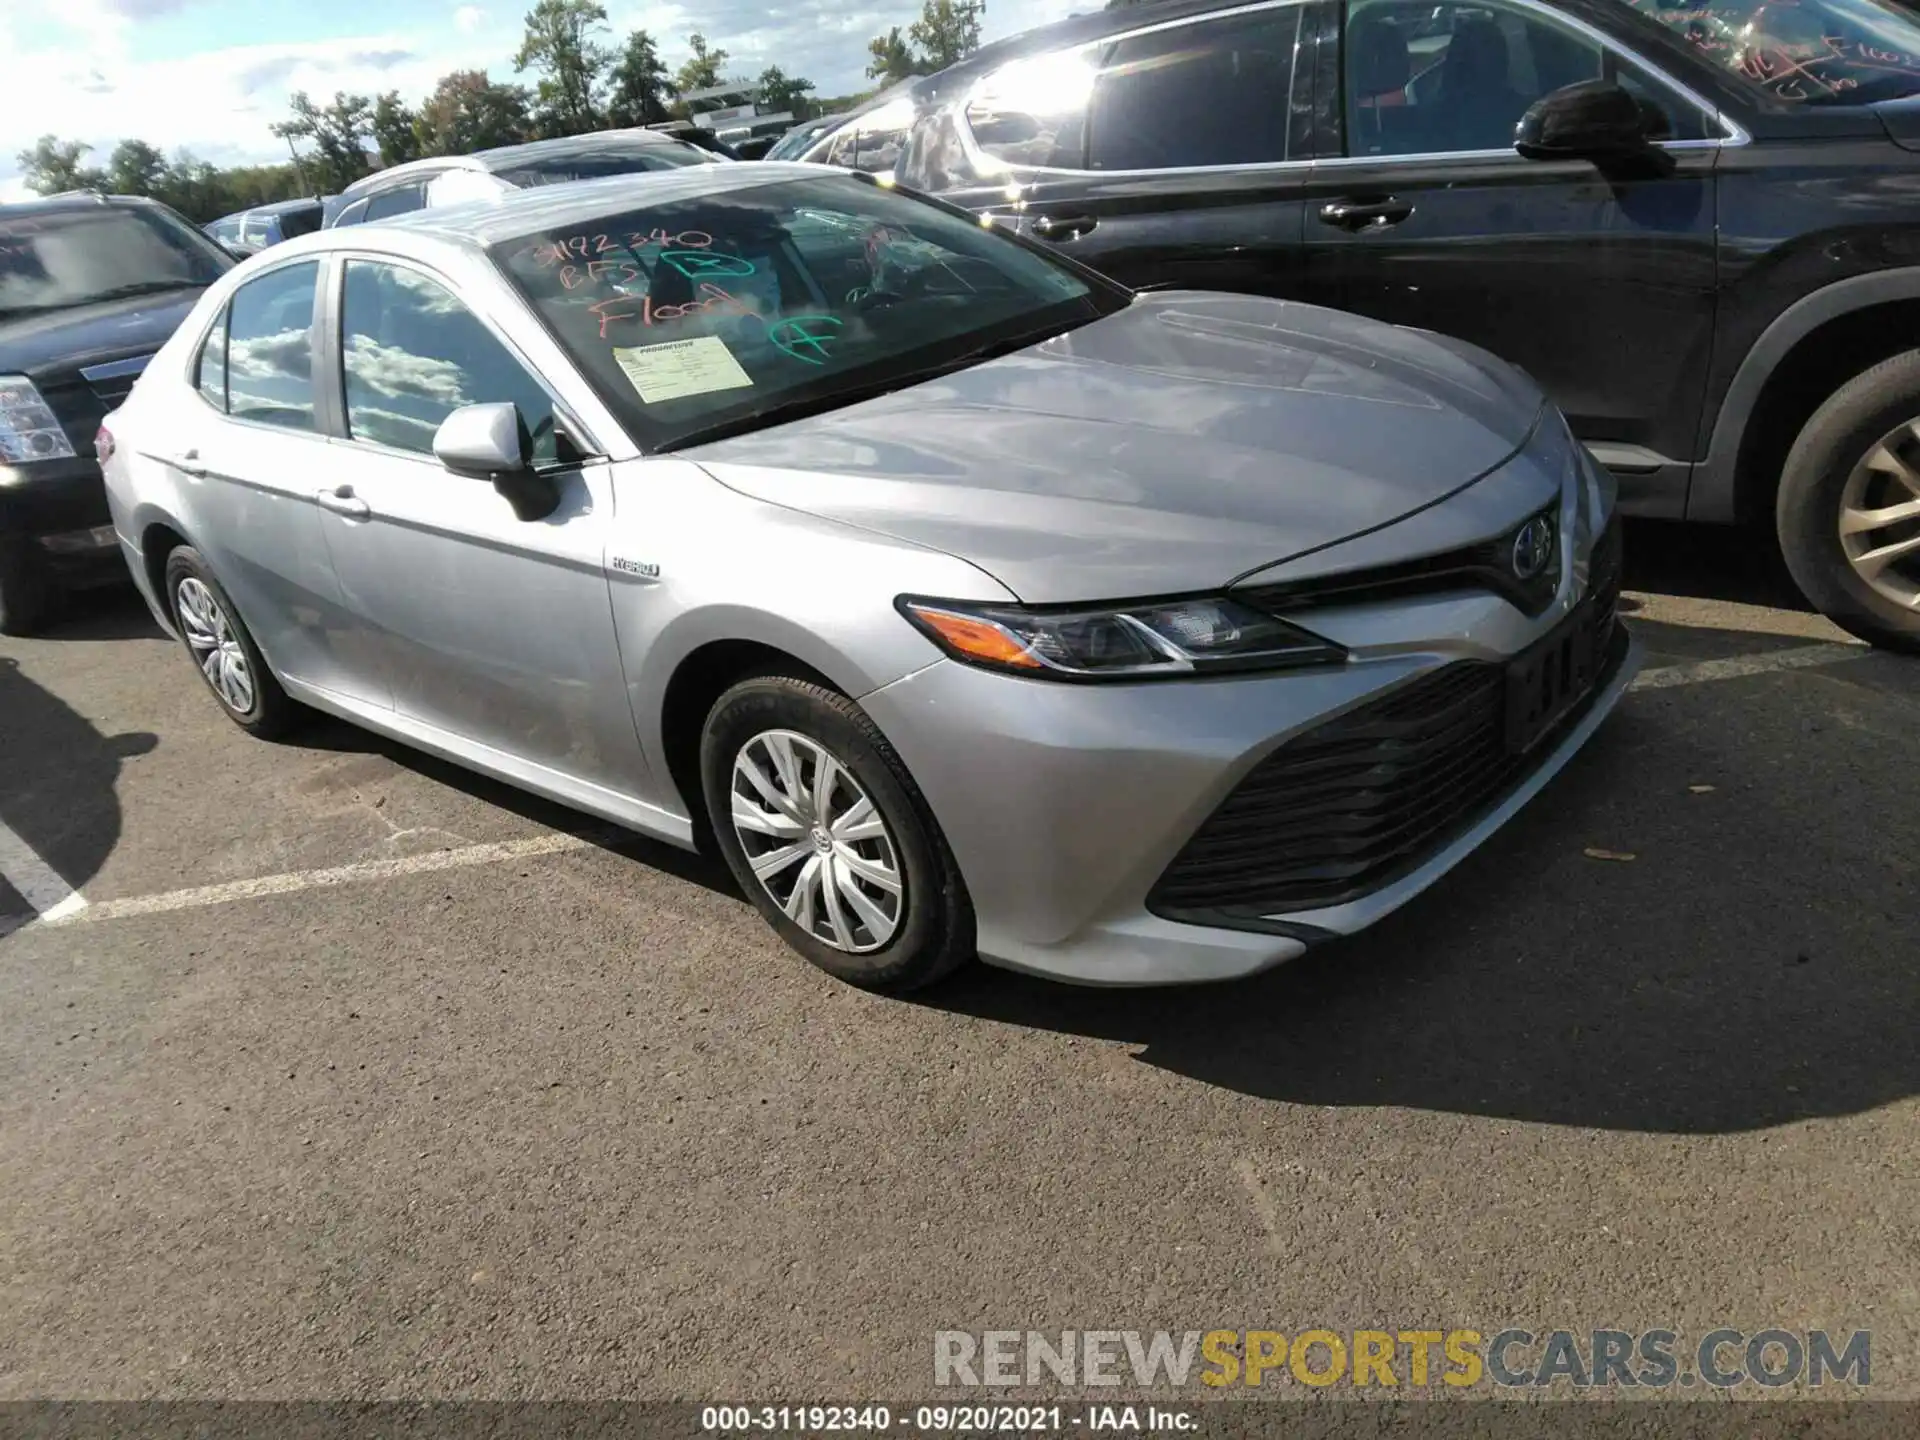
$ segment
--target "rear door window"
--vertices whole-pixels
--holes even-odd
[[[278,268],[240,286],[231,298],[228,322],[227,367],[228,411],[234,418],[296,430],[312,431],[317,429],[312,378],[313,309],[319,263],[310,261]]]
[[[1287,7],[1159,30],[1120,41],[1106,57],[1093,88],[1087,139],[1089,167],[1098,171],[1131,171],[1270,163],[1286,160],[1289,107],[1299,7]]]
[[[372,222],[422,209],[425,203],[423,185],[412,184],[385,191],[369,199],[364,217],[366,221]]]

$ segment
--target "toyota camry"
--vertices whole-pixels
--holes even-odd
[[[1298,304],[1193,291],[1134,292],[957,211],[855,175],[787,164],[733,164],[545,188],[288,241],[215,282],[98,436],[119,544],[151,605],[233,721],[268,736],[317,708],[681,847],[712,847],[774,928],[809,961],[856,985],[905,991],[972,957],[1084,983],[1129,984],[1239,977],[1371,924],[1441,877],[1545,785],[1616,704],[1638,660],[1615,610],[1621,563],[1612,486],[1527,376],[1462,342]]]

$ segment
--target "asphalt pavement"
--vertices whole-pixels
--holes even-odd
[[[1628,610],[1651,669],[1585,753],[1522,815],[1444,883],[1373,931],[1243,984],[1172,991],[1085,991],[978,967],[913,1001],[869,998],[804,966],[764,925],[720,870],[324,719],[289,744],[258,743],[228,723],[130,594],[98,595],[48,638],[0,644],[0,953],[0,1396],[865,1398],[927,1394],[936,1330],[1424,1328],[1872,1330],[1874,1394],[1920,1399],[1920,662],[1866,652],[1803,607],[1775,566],[1742,536],[1647,525],[1629,529]]]

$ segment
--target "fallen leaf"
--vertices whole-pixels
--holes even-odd
[[[1692,784],[1688,786],[1690,793],[1697,794],[1711,793],[1715,791],[1716,787],[1710,784]]]
[[[1586,847],[1583,852],[1586,857],[1604,861],[1629,862],[1636,860],[1637,856],[1633,853],[1615,851],[1597,847]]]

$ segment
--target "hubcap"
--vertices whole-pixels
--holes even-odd
[[[742,746],[733,765],[731,821],[755,877],[788,918],[818,941],[853,955],[878,950],[892,938],[904,913],[905,892],[895,845],[881,814],[850,771],[815,740],[790,730],[759,733]]]
[[[1920,610],[1920,419],[1903,423],[1870,448],[1850,475],[1842,492],[1838,530],[1844,551],[1855,573],[1881,596],[1904,608]]]
[[[184,578],[176,589],[176,610],[187,644],[209,685],[225,705],[238,714],[245,715],[253,708],[255,691],[247,658],[230,621],[210,589],[195,577]]]

